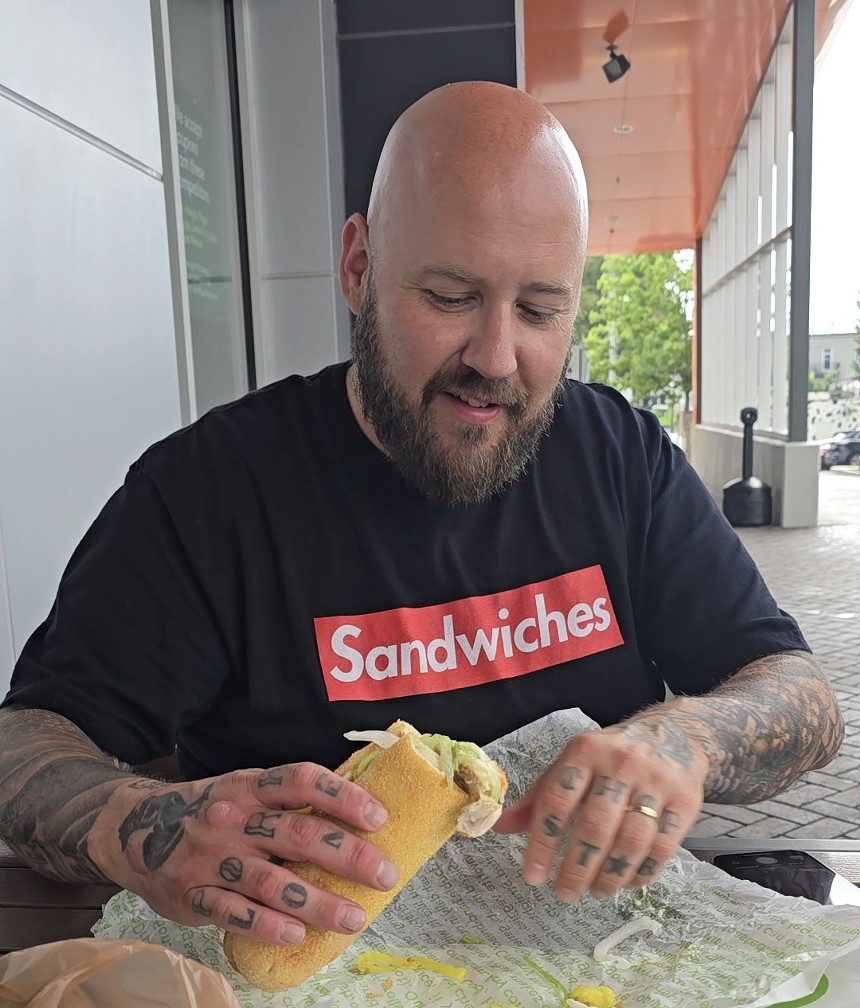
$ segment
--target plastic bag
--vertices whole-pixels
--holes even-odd
[[[130,940],[112,940],[81,938],[61,941],[12,952],[0,958],[0,1008],[23,1006],[30,1008],[240,1008],[226,977],[165,947]]]

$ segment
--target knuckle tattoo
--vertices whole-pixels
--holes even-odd
[[[314,783],[314,789],[323,793],[330,797],[336,797],[340,794],[343,784],[343,779],[331,774],[319,774]]]
[[[601,849],[598,845],[593,844],[583,840],[578,841],[578,851],[576,857],[576,864],[580,867],[587,867],[595,855],[600,853]]]
[[[230,883],[235,883],[241,880],[243,873],[243,865],[241,860],[236,857],[229,857],[222,860],[219,865],[219,874],[221,878]]]
[[[578,766],[564,766],[559,777],[559,786],[563,789],[568,791],[575,790],[578,785],[584,777],[583,771]]]
[[[264,812],[260,811],[252,814],[248,819],[244,827],[244,834],[251,836],[260,836],[271,839],[275,837],[275,829],[274,825],[269,825],[270,822],[275,823],[281,818],[281,812]]]
[[[306,906],[308,895],[306,888],[297,882],[291,882],[284,886],[281,896],[283,903],[292,910]]]
[[[548,814],[542,821],[542,826],[544,834],[549,837],[554,838],[558,836],[562,833],[563,827],[559,820],[559,817],[553,814]]]
[[[268,770],[257,779],[256,786],[259,790],[270,787],[278,787],[283,785],[283,775],[280,771]]]
[[[232,914],[228,916],[227,921],[228,926],[231,925],[244,930],[250,930],[254,922],[256,915],[256,911],[248,906],[245,917],[238,917]]]
[[[329,846],[339,851],[345,838],[345,833],[342,831],[330,831],[322,835],[321,842],[325,845]]]

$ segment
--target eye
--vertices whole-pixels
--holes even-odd
[[[430,289],[425,289],[424,294],[430,302],[444,310],[455,310],[466,307],[470,303],[472,299],[471,295],[453,296],[440,294]]]
[[[519,303],[518,308],[528,322],[539,325],[548,323],[553,320],[558,313],[556,310],[540,310],[525,304]]]

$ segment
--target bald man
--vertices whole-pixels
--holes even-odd
[[[522,872],[528,884],[551,884],[560,901],[641,884],[655,877],[694,821],[703,800],[742,803],[764,799],[835,756],[843,730],[832,693],[793,620],[778,609],[741,545],[686,462],[650,415],[633,409],[614,391],[564,379],[586,248],[586,194],[580,163],[560,124],[528,95],[498,84],[451,85],[426,95],[396,122],[382,152],[367,219],[354,214],[344,226],[340,281],[355,322],[352,362],[284,380],[212,413],[144,453],[78,548],[62,580],[54,608],[23,650],[1,718],[0,819],[3,837],[27,862],[57,879],[113,881],[142,895],[156,911],[185,924],[212,924],[274,943],[295,944],[309,922],[349,934],[365,924],[359,905],[301,884],[278,859],[310,861],[384,890],[395,883],[397,871],[371,843],[290,810],[310,804],[363,831],[378,828],[387,813],[358,786],[326,772],[349,752],[343,731],[386,726],[399,716],[427,730],[484,743],[555,709],[580,707],[604,728],[572,740],[524,799],[505,813],[498,828],[529,833]],[[176,750],[184,781],[170,784],[141,777],[129,768]]]

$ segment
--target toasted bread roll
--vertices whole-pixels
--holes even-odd
[[[481,774],[465,771],[461,777],[454,768],[453,781],[439,768],[439,756],[424,743],[416,730],[404,722],[396,722],[388,731],[400,738],[387,749],[372,743],[352,755],[336,772],[352,779],[360,769],[359,784],[382,803],[390,815],[383,827],[372,833],[353,830],[358,836],[371,840],[399,868],[399,883],[391,891],[381,892],[332,873],[312,863],[286,862],[286,867],[312,885],[353,900],[365,908],[368,926],[380,911],[385,908],[429,858],[459,829],[470,836],[487,831],[500,813],[507,782],[502,770],[475,747],[470,747],[489,771]],[[232,966],[251,983],[265,991],[275,991],[298,984],[338,957],[358,936],[335,933],[308,924],[304,940],[296,947],[275,946],[229,932],[224,935],[224,951]],[[478,831],[474,816],[469,810],[480,808]],[[493,795],[486,794],[488,775],[495,776],[490,785]],[[347,825],[329,816],[321,815],[349,829]],[[464,763],[472,762],[474,757],[466,756]]]

